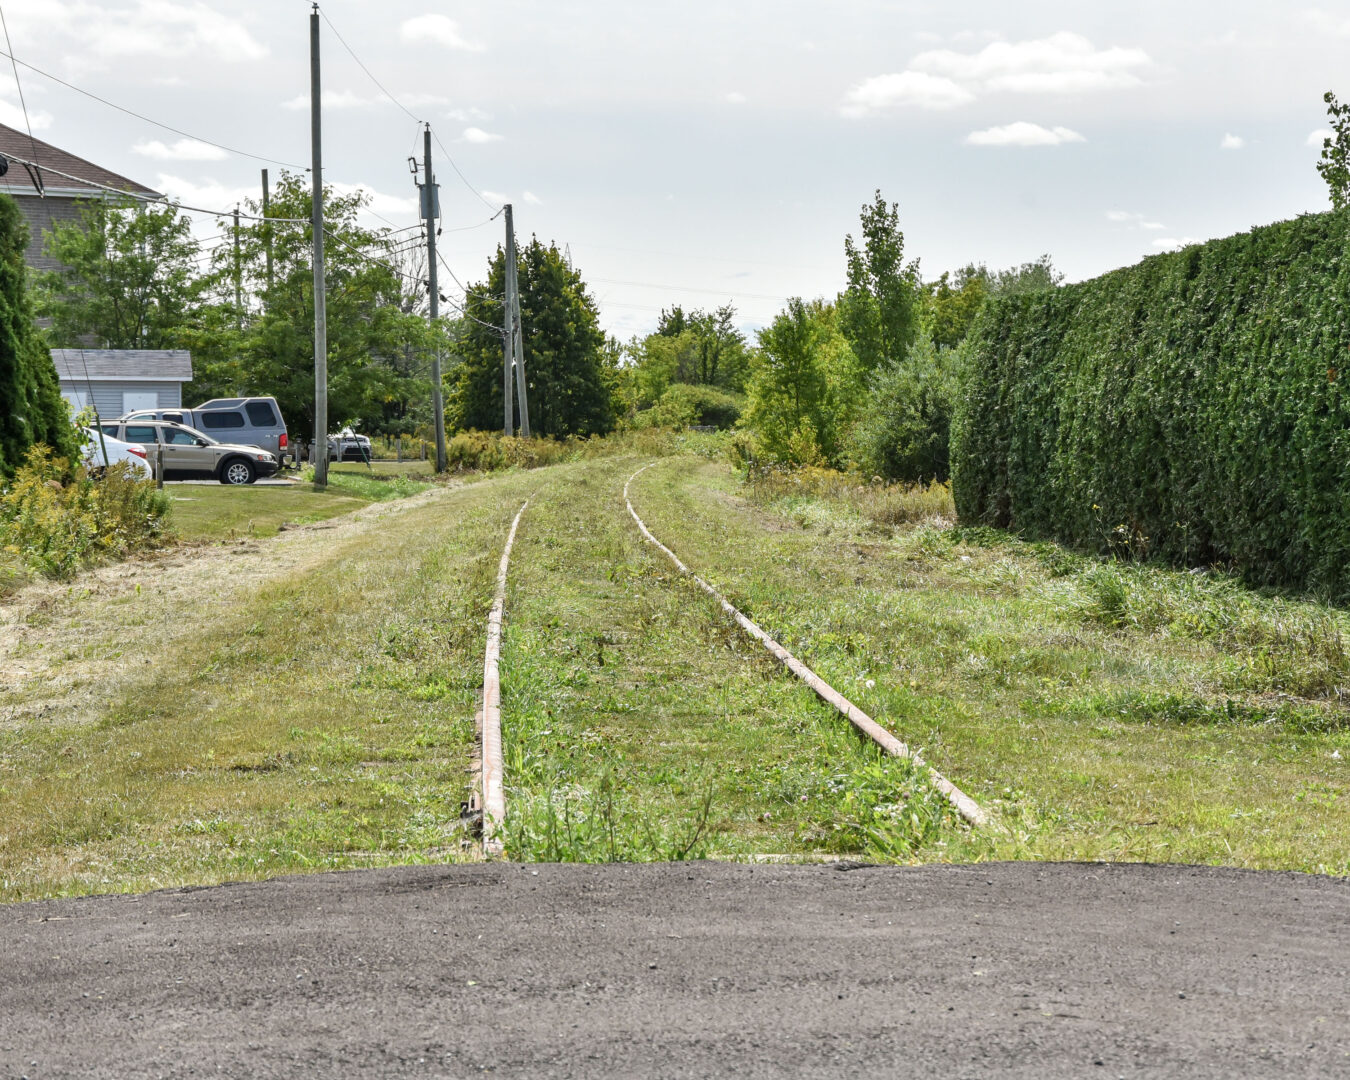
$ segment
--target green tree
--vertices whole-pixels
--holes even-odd
[[[569,266],[555,245],[542,245],[536,237],[518,252],[518,278],[530,421],[533,434],[557,436],[603,434],[613,428],[617,353],[598,327],[598,315],[579,272]],[[487,281],[469,285],[465,309],[467,325],[459,347],[461,359],[451,397],[450,413],[460,427],[499,431],[503,423],[503,379],[502,300],[505,290],[505,253],[500,246],[489,264]]]
[[[1350,204],[1350,103],[1341,105],[1332,91],[1326,91],[1323,99],[1327,106],[1328,118],[1333,128],[1333,135],[1324,139],[1317,170],[1327,185],[1333,208],[1340,211]]]
[[[934,282],[927,284],[924,289],[928,311],[925,322],[934,345],[940,348],[957,346],[965,338],[988,297],[996,295],[1019,295],[1058,287],[1064,276],[1053,267],[1050,256],[1046,254],[1035,260],[994,273],[983,264],[968,264],[950,276],[946,271]]]
[[[213,303],[202,312],[187,340],[194,353],[194,395],[262,394],[275,396],[291,429],[306,441],[314,436],[314,365],[311,198],[308,181],[298,174],[283,174],[271,197],[269,216],[286,221],[254,221],[240,227],[238,272],[244,310],[234,306],[236,264],[232,237],[216,251],[211,279]],[[413,390],[425,388],[424,366],[437,334],[445,335],[445,327],[430,331],[420,313],[422,283],[408,281],[407,271],[396,262],[398,247],[388,231],[361,227],[357,217],[368,197],[361,193],[341,194],[325,188],[325,261],[329,419],[334,426],[352,422],[369,433],[387,430],[389,412],[404,406]],[[269,239],[273,266],[270,284],[266,270]],[[249,202],[249,214],[261,214],[260,205]],[[222,230],[232,234],[232,226],[222,221]]]
[[[0,475],[10,476],[33,444],[44,443],[63,456],[70,457],[76,452],[75,435],[64,400],[60,397],[58,377],[48,349],[35,327],[33,309],[27,293],[25,254],[29,232],[15,201],[7,195],[0,195]]]
[[[851,455],[856,465],[868,475],[911,482],[948,480],[950,473],[950,428],[959,386],[955,355],[952,349],[938,346],[927,335],[919,336],[904,363],[886,363],[871,376],[865,401],[851,437]]]
[[[35,275],[35,298],[38,315],[50,319],[49,340],[58,346],[72,347],[91,337],[101,348],[180,348],[184,329],[192,320],[204,283],[197,267],[198,245],[192,235],[190,220],[173,207],[97,200],[80,205],[78,221],[57,223],[44,242],[44,253],[62,264],[62,268]]]
[[[859,405],[863,383],[861,368],[839,327],[839,317],[835,307],[818,300],[809,302],[793,297],[784,311],[759,333],[759,347],[752,358],[745,423],[755,432],[767,457],[803,464],[838,463],[846,434]]]
[[[902,361],[919,328],[921,290],[918,261],[904,262],[904,237],[898,223],[898,203],[887,204],[878,189],[872,204],[861,207],[861,246],[850,233],[845,239],[848,284],[838,301],[841,330],[864,369],[872,372],[885,361]]]

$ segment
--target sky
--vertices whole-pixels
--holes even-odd
[[[680,4],[569,0],[442,3],[425,0],[323,0],[321,7],[325,180],[372,194],[370,225],[413,226],[418,204],[407,158],[422,151],[422,120],[439,136],[433,164],[441,187],[441,251],[460,282],[480,282],[501,235],[500,203],[511,201],[518,235],[564,246],[597,300],[603,328],[622,339],[652,330],[663,307],[734,304],[747,331],[767,324],[790,296],[833,296],[844,284],[843,242],[876,190],[898,204],[907,250],[927,280],[975,261],[1000,269],[1048,254],[1071,281],[1091,277],[1181,244],[1226,235],[1328,206],[1316,165],[1327,124],[1324,91],[1350,98],[1350,1],[1310,6],[1243,1],[908,0],[684,0]],[[224,211],[260,193],[259,169],[309,166],[309,0],[0,0],[17,72],[0,56],[0,122],[23,128],[20,88],[34,135],[189,204]],[[49,76],[146,117],[140,120],[74,91]],[[201,215],[199,236],[218,234],[215,219]]]

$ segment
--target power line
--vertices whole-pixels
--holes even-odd
[[[503,207],[496,207],[482,195],[480,191],[470,183],[447,150],[437,134],[433,128],[432,135],[454,172],[469,190],[486,206],[490,209],[496,209],[497,214],[502,213]]]
[[[198,137],[187,132],[124,107],[81,88],[31,64],[17,59],[11,52],[2,53],[14,64],[22,66],[73,91],[132,117],[188,139],[208,145],[232,154],[305,172],[309,171],[308,167],[282,161],[240,150],[211,140]]]
[[[445,260],[443,255],[438,251],[438,260],[442,266],[464,293],[466,297],[471,296],[488,302],[500,304],[504,302],[503,298],[495,297],[484,294],[473,292],[460,280]]]
[[[344,48],[376,87],[394,104],[417,123],[423,122],[409,110],[383,86],[347,43],[323,10],[316,3],[315,8],[337,38]]]
[[[17,69],[17,64],[11,54],[10,57],[17,89],[30,142],[31,151],[35,161],[38,155],[30,121],[26,108],[26,103]],[[0,26],[3,26],[6,44],[6,48],[12,53],[12,48],[2,6],[0,6]],[[40,172],[30,170],[33,176],[34,184],[40,196],[44,194]]]

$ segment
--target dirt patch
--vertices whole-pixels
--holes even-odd
[[[273,538],[212,545],[176,547],[87,572],[71,583],[37,582],[0,601],[0,729],[13,730],[34,723],[60,725],[98,720],[108,702],[154,679],[159,659],[193,636],[199,621],[218,605],[230,603],[272,581],[307,571],[328,560],[350,539],[378,532],[390,516],[406,514],[445,496],[449,488],[442,486],[403,500],[375,503],[340,518],[293,527]]]

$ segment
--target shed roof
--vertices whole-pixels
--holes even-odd
[[[60,379],[80,383],[90,380],[130,380],[188,382],[193,378],[190,351],[184,350],[51,349],[51,355]]]
[[[76,178],[71,178],[40,170],[45,190],[65,194],[93,194],[109,187],[145,196],[162,197],[159,192],[38,139],[31,139],[26,132],[0,124],[0,155],[32,161]],[[38,192],[28,171],[22,164],[12,161],[7,173],[0,177],[0,190],[13,195],[37,196]]]

